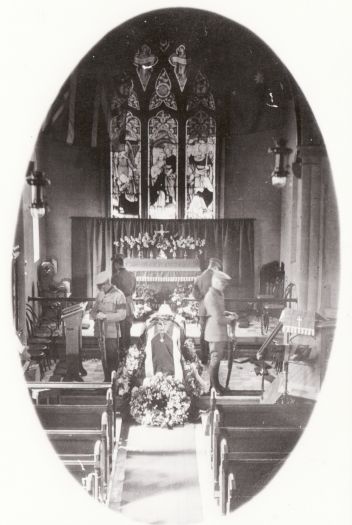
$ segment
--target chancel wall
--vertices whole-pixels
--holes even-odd
[[[71,278],[71,216],[105,216],[108,202],[108,191],[106,187],[106,171],[108,167],[108,158],[105,166],[102,160],[101,151],[84,145],[69,145],[62,142],[53,140],[49,138],[42,138],[38,150],[38,165],[45,172],[51,183],[46,192],[49,209],[44,219],[47,233],[47,242],[46,249],[48,256],[58,260],[58,270],[57,279]]]
[[[102,157],[101,151],[85,146],[68,145],[48,138],[44,138],[39,149],[38,162],[51,181],[51,185],[46,192],[49,210],[44,219],[47,234],[46,255],[58,259],[58,279],[71,277],[71,216],[106,216],[109,205],[109,194],[106,180],[109,167]],[[280,258],[280,192],[273,188],[270,182],[270,175],[272,168],[272,157],[266,152],[272,141],[272,131],[233,136],[226,149],[224,218],[255,218],[255,271],[258,276],[262,264]]]

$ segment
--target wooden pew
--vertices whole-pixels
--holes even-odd
[[[111,383],[86,383],[68,382],[28,383],[28,388],[31,394],[33,401],[38,405],[43,404],[66,405],[93,405],[102,406],[105,404],[112,405],[113,436],[115,437],[116,431],[116,418],[118,413],[121,409],[122,403],[122,399],[117,394],[116,371],[113,371],[111,377]],[[110,415],[110,409],[108,405],[107,411]],[[111,394],[106,393],[111,389]]]
[[[121,404],[116,395],[116,373],[113,371],[111,383],[47,383],[27,384],[36,403],[35,410],[55,450],[69,471],[85,485],[88,491],[98,499],[102,501],[106,499],[107,491],[112,463],[112,456],[115,440],[116,416]]]
[[[101,415],[106,409],[106,405],[36,405],[36,412],[42,424],[45,429],[95,429],[99,430],[101,425]]]
[[[220,427],[215,424],[214,432],[213,455],[213,463],[212,461],[214,480],[214,489],[216,492],[219,488],[220,448],[220,441],[225,438],[227,440],[229,451],[241,453],[250,452],[259,452],[265,454],[269,454],[279,452],[289,453],[295,446],[302,434],[302,429],[291,427]]]
[[[212,392],[211,399],[210,412],[208,418],[208,433],[211,437],[210,441],[211,455],[212,457],[214,434],[214,421],[215,413],[218,414],[217,426],[228,426],[249,427],[254,426],[285,427],[304,428],[310,417],[315,404],[311,402],[292,405],[279,405],[259,403],[255,404],[239,403],[231,397],[218,397]]]
[[[99,430],[101,425],[101,415],[106,411],[108,433],[107,440],[109,463],[111,466],[115,435],[114,431],[115,427],[115,420],[116,416],[113,409],[113,400],[111,387],[106,391],[105,404],[99,405],[92,404],[76,405],[67,404],[59,405],[36,405],[36,412],[44,428],[47,430],[51,429],[56,430],[61,429],[65,432],[72,430]]]
[[[114,382],[108,383],[92,383],[62,382],[39,382],[37,383],[27,383],[27,386],[31,395],[32,399],[35,404],[61,404],[60,398],[63,396],[81,396],[85,398],[92,396],[105,396],[108,389],[111,388],[113,393],[117,391]]]
[[[220,426],[239,426],[243,427],[258,426],[284,426],[305,427],[312,413],[313,406],[308,404],[302,405],[278,405],[270,404],[248,405],[239,405],[231,406],[218,403],[215,408],[219,415],[219,422]]]
[[[43,414],[43,408],[46,414],[42,420],[46,429],[47,436],[64,465],[75,478],[81,480],[89,474],[94,473],[98,476],[100,497],[106,495],[109,479],[110,466],[109,451],[109,434],[108,415],[106,411],[101,413],[99,419],[99,428],[96,428],[95,416],[88,420],[85,429],[79,424],[75,425],[79,428],[72,428],[74,425],[73,421],[77,420],[77,410],[73,411],[73,419],[69,425],[70,421],[65,412],[65,419],[61,418],[56,428],[53,428],[51,414],[48,418],[48,409],[55,407],[53,414],[57,415],[56,406],[40,406],[36,408]],[[99,443],[99,454],[97,454],[96,443]]]
[[[213,470],[214,491],[220,498],[221,509],[224,513],[237,506],[261,489],[285,460],[296,444],[305,428],[313,410],[315,404],[304,402],[292,405],[246,404],[239,404],[234,400],[227,397],[211,396],[211,410],[209,419],[211,430],[210,449],[211,463]]]
[[[230,396],[217,396],[214,388],[211,389],[208,421],[206,429],[206,435],[211,434],[213,428],[213,424],[214,412],[219,406],[224,407],[228,406],[231,407],[241,405],[249,406],[250,405],[259,405],[261,401],[261,397],[258,395],[252,395]]]
[[[103,445],[102,441],[99,440],[95,443],[93,456],[94,458],[94,470],[88,474],[85,478],[82,478],[82,483],[86,491],[96,500],[101,502],[105,502],[107,497],[107,490],[104,486],[103,482],[104,476],[104,454]]]
[[[221,442],[219,480],[219,501],[222,514],[228,514],[236,508],[247,501],[264,487],[275,474],[290,453],[286,452],[233,452],[229,451],[227,439],[223,438]]]

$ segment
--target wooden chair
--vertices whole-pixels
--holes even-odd
[[[283,310],[286,306],[287,302],[293,299],[292,294],[293,296],[294,283],[289,283],[284,291],[282,298],[273,296],[274,297],[268,298],[262,297],[259,303],[261,305],[260,309],[261,321],[261,330],[262,336],[268,332],[270,321],[270,316],[278,318]]]
[[[44,345],[49,348],[46,352],[48,360],[52,359],[56,360],[57,356],[56,347],[56,341],[60,334],[60,332],[53,321],[38,317],[31,305],[26,304],[26,317],[27,339],[27,343],[29,346],[40,345]]]
[[[43,378],[48,365],[47,347],[44,345],[37,345],[36,347],[30,346],[28,346],[28,353],[30,357],[30,362],[36,363],[39,367],[40,379],[41,381]],[[50,364],[49,367],[50,369]]]

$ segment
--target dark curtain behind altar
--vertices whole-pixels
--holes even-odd
[[[209,257],[215,256],[223,260],[224,271],[232,277],[231,296],[252,297],[254,290],[254,219],[181,220],[128,219],[92,218],[72,217],[72,294],[77,297],[94,297],[97,291],[95,287],[95,275],[101,271],[106,270],[111,271],[111,259],[113,252],[113,243],[125,235],[137,237],[139,233],[148,232],[151,236],[162,227],[172,235],[178,234],[185,237],[189,235],[195,238],[205,239],[204,260],[206,264]]]

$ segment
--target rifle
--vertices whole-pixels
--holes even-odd
[[[103,319],[97,319],[98,327],[98,343],[101,356],[102,363],[103,369],[105,376],[107,376],[107,360],[106,355],[105,334],[105,320]]]
[[[236,318],[229,326],[229,336],[227,346],[228,344],[228,369],[225,387],[225,389],[228,389],[228,387],[231,375],[233,364],[233,357],[235,352],[236,346],[235,330],[236,324]]]

